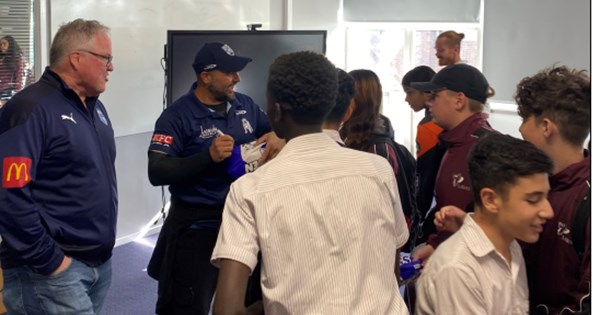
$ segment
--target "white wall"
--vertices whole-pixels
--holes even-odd
[[[485,2],[483,58],[483,71],[491,85],[496,89],[495,101],[512,101],[517,83],[523,78],[555,64],[565,65],[579,69],[590,70],[591,57],[590,52],[591,38],[590,34],[591,28],[590,0],[509,0]]]
[[[51,31],[53,35],[61,24],[76,18],[96,19],[110,27],[112,40],[115,71],[111,73],[108,87],[102,98],[111,116],[117,136],[134,134],[153,130],[154,122],[162,110],[162,96],[164,77],[160,62],[163,55],[163,47],[166,42],[166,33],[167,29],[240,30],[245,30],[248,23],[262,23],[264,27],[269,28],[271,19],[270,0],[149,0],[56,0],[51,2]]]
[[[591,41],[590,32],[590,0],[504,0],[500,1],[486,1],[484,18],[483,71],[496,93],[492,100],[492,114],[491,125],[501,131],[519,137],[518,128],[522,119],[517,115],[513,97],[516,87],[522,78],[533,75],[540,70],[555,65],[566,65],[572,68],[590,70],[591,57],[590,50]]]

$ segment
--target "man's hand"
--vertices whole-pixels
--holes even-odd
[[[234,144],[234,140],[231,136],[223,134],[224,135],[219,135],[214,138],[209,149],[209,153],[211,158],[213,162],[217,163],[221,162],[232,155],[233,148]]]
[[[455,232],[462,226],[466,213],[461,209],[455,206],[449,205],[451,206],[444,206],[435,214],[434,223],[438,231],[444,231]]]
[[[57,269],[51,273],[51,276],[53,276],[61,273],[67,269],[70,265],[72,263],[72,259],[70,257],[66,256],[65,255],[61,263]]]
[[[259,161],[259,165],[262,165],[268,161],[276,157],[281,150],[285,144],[285,140],[281,139],[276,136],[275,132],[269,132],[260,137],[256,142],[254,146],[258,146],[265,142],[266,142],[266,147]]]

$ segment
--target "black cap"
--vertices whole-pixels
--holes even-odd
[[[486,103],[489,85],[487,80],[481,72],[476,68],[466,64],[454,64],[446,67],[441,70],[428,82],[414,82],[409,85],[416,90],[427,92],[428,91],[435,91],[443,89],[447,89],[456,92],[463,92],[468,98],[476,100],[482,103]]]
[[[404,76],[402,80],[402,85],[409,86],[413,82],[419,82],[430,81],[435,74],[435,71],[428,66],[422,65],[415,68],[407,72]]]
[[[215,42],[206,43],[197,53],[194,60],[193,67],[196,73],[213,70],[220,70],[226,72],[237,72],[242,70],[252,59],[247,57],[236,56],[233,50],[226,44]]]

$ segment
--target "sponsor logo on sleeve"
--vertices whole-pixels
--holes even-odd
[[[3,161],[2,186],[4,188],[21,188],[27,185],[31,181],[31,177],[30,172],[32,161],[30,158],[24,157],[5,157]]]
[[[151,144],[157,144],[165,146],[169,146],[171,145],[173,141],[173,137],[171,136],[156,133],[156,134],[153,135],[151,142]]]

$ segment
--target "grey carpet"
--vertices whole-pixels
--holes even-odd
[[[144,242],[131,242],[115,248],[113,251],[112,266],[113,270],[112,283],[104,304],[101,314],[106,315],[146,315],[155,314],[154,310],[157,297],[157,282],[148,276],[146,272],[146,267],[150,257],[157,238],[159,234],[154,234],[143,239]]]

